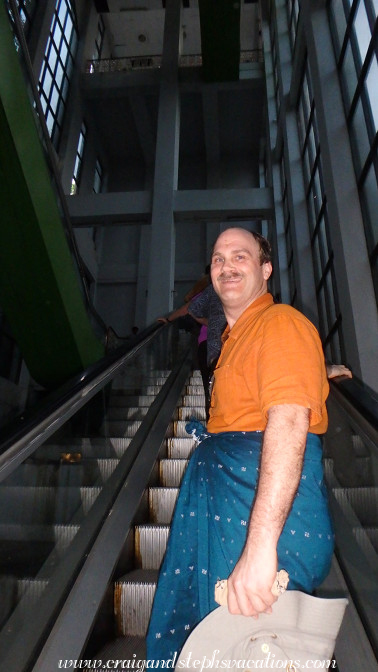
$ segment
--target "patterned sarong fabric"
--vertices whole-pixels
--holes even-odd
[[[147,660],[171,660],[175,653],[179,652],[192,629],[217,605],[214,600],[214,586],[217,580],[227,578],[232,571],[241,553],[245,541],[250,512],[256,490],[263,432],[226,432],[218,434],[203,434],[201,442],[190,459],[181,487],[175,511],[166,553],[160,573],[147,636]],[[333,535],[323,477],[321,441],[317,435],[308,434],[304,464],[298,491],[278,544],[279,569],[286,569],[291,577],[288,588],[310,593],[323,581],[329,570],[333,548]]]

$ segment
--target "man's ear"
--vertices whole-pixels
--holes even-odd
[[[263,274],[264,280],[268,280],[270,277],[272,273],[272,269],[273,270],[271,262],[264,262],[263,267]]]

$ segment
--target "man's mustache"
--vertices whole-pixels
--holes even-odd
[[[228,280],[235,278],[242,277],[242,274],[237,272],[223,272],[218,276],[217,281]]]

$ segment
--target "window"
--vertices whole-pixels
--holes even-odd
[[[99,60],[101,57],[105,31],[105,27],[104,22],[102,16],[99,17],[96,39],[95,37],[95,47],[93,55],[93,60]]]
[[[93,189],[94,193],[99,193],[102,191],[103,179],[103,169],[101,164],[99,160],[96,161]]]
[[[272,63],[274,83],[274,91],[276,103],[277,118],[279,117],[280,109],[280,95],[278,73],[278,49],[277,45],[276,22],[271,20],[270,25],[271,41],[272,59]]]
[[[329,361],[340,362],[345,360],[343,342],[341,322],[341,315],[339,310],[333,262],[333,253],[330,242],[327,203],[323,180],[321,155],[315,106],[310,75],[306,57],[297,110],[297,114],[307,206],[310,228],[312,252],[319,316],[319,326],[326,357]]]
[[[47,126],[54,147],[58,149],[68,94],[73,68],[78,38],[74,15],[70,0],[57,0],[55,11],[51,27],[39,80],[39,89],[42,107],[44,112]]]
[[[375,290],[378,298],[378,223],[377,219],[378,205],[378,89],[377,37],[378,33],[377,8],[377,0],[356,0],[350,1],[328,0],[329,17],[350,139],[369,255]]]
[[[286,244],[287,258],[289,282],[290,302],[292,306],[296,306],[297,293],[297,289],[294,266],[294,254],[292,225],[288,200],[288,192],[286,175],[283,155],[281,156],[280,167],[281,187],[284,223],[285,238]]]
[[[16,0],[16,2],[23,27],[24,34],[27,37],[31,26],[34,14],[36,8],[37,0]],[[12,23],[13,25],[13,17],[12,10],[8,2],[6,2],[7,9]],[[15,39],[16,49],[19,50],[19,43],[16,37]]]
[[[292,52],[294,52],[295,45],[298,27],[298,21],[299,17],[300,5],[299,0],[287,0],[288,23],[289,29],[290,41]]]
[[[85,146],[86,138],[87,131],[85,123],[83,121],[81,128],[77,150],[75,163],[73,175],[71,183],[71,190],[70,194],[74,196],[77,192],[80,183],[81,173]]]

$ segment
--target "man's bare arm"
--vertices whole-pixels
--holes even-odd
[[[274,406],[269,410],[267,427],[264,433],[260,471],[257,492],[251,514],[246,543],[238,562],[228,580],[228,608],[231,613],[255,616],[264,611],[270,611],[270,607],[276,599],[271,591],[277,568],[277,544],[297,490],[301,474],[310,414],[309,409],[298,405],[287,404]]]

